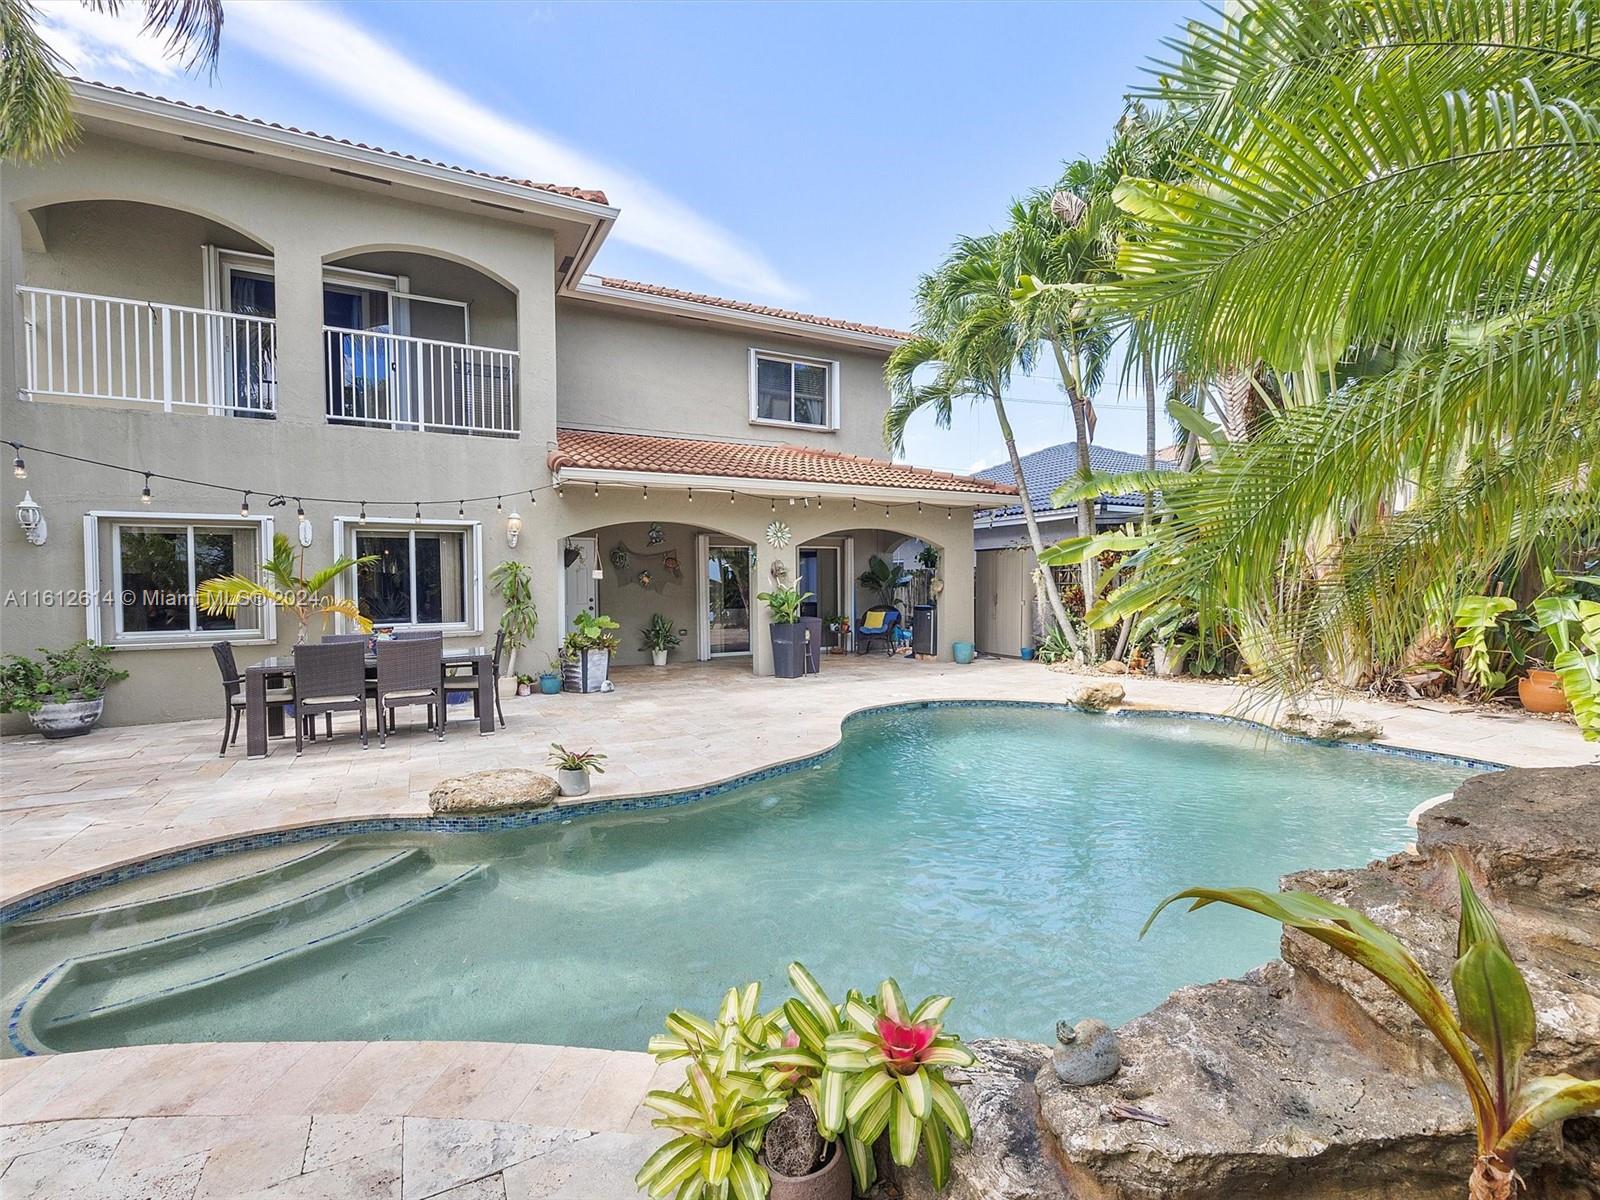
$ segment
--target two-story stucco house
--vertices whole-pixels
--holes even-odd
[[[26,477],[6,473],[0,649],[12,654],[87,637],[115,647],[131,678],[115,690],[107,717],[118,724],[213,715],[221,697],[210,643],[231,640],[242,665],[292,644],[297,622],[271,610],[210,617],[188,601],[196,583],[219,573],[255,574],[276,532],[306,544],[311,569],[345,553],[379,558],[345,585],[364,613],[383,624],[440,628],[451,641],[488,642],[501,615],[488,572],[511,557],[530,566],[541,625],[518,669],[540,667],[581,607],[621,621],[622,662],[643,661],[638,628],[659,610],[684,632],[678,658],[744,657],[756,674],[771,672],[764,612],[752,596],[770,586],[774,565],[815,595],[817,615],[850,614],[869,602],[852,583],[869,558],[912,538],[942,548],[938,651],[973,635],[972,510],[1009,501],[1009,486],[892,463],[884,457],[882,363],[903,335],[892,330],[593,276],[587,269],[620,213],[598,192],[512,180],[97,84],[73,85],[84,136],[64,157],[2,168],[0,283],[6,297],[0,368],[0,438],[26,447]],[[40,507],[48,536],[34,545],[13,515],[26,493]]]

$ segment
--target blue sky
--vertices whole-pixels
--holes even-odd
[[[913,284],[959,234],[982,232],[1002,218],[1009,197],[1053,180],[1062,159],[1097,153],[1158,40],[1201,11],[1197,0],[1134,0],[1041,4],[762,4],[426,2],[313,4],[295,0],[231,0],[216,79],[186,75],[137,33],[136,19],[89,13],[73,0],[41,4],[48,34],[82,75],[496,172],[607,190],[623,213],[596,266],[605,273],[907,328]],[[919,419],[908,435],[908,458],[924,464],[966,471],[1004,457],[993,416],[961,410],[950,433]],[[1070,438],[1070,422],[1053,379],[1018,382],[1012,420],[1024,451]],[[1111,380],[1101,395],[1100,443],[1136,450],[1143,446],[1143,417]]]

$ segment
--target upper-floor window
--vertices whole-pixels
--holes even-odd
[[[750,353],[751,421],[816,429],[838,429],[838,362],[801,358],[752,349]]]

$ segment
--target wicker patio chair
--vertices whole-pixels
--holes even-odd
[[[473,697],[474,715],[482,717],[479,707],[483,690],[486,686],[491,690],[499,725],[504,729],[505,723],[500,697],[501,666],[505,640],[504,628],[497,630],[493,653],[492,679],[484,682],[475,671],[469,668],[446,675],[446,693],[457,691],[471,692]]]
[[[437,630],[415,629],[413,630],[398,630],[393,633],[391,640],[426,640],[436,638],[442,639],[442,634]]]
[[[321,639],[321,644],[336,644],[356,642],[366,643],[370,635],[361,633],[325,634]]]
[[[427,705],[429,726],[435,729],[437,737],[442,740],[446,716],[443,665],[443,637],[435,634],[428,638],[397,639],[378,643],[377,660],[377,695],[380,747],[386,746],[386,734],[391,729],[395,708]]]
[[[231,643],[220,641],[211,646],[221,673],[225,699],[224,728],[219,756],[225,756],[229,745],[235,743],[239,727],[243,720],[247,703],[242,672],[237,668]],[[293,703],[294,695],[292,688],[279,687],[266,690],[266,703],[269,708],[276,706],[281,707]]]
[[[297,646],[294,651],[295,669],[294,699],[297,755],[303,752],[303,737],[306,725],[318,715],[326,714],[328,737],[332,737],[332,713],[340,711],[355,711],[359,713],[362,748],[368,746],[368,728],[366,706],[367,689],[364,647],[356,642],[308,644]]]

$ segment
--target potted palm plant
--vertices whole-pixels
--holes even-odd
[[[27,715],[32,726],[48,739],[61,739],[87,734],[103,716],[105,690],[110,684],[127,678],[127,673],[110,666],[111,649],[82,640],[61,651],[39,650],[42,662],[18,655],[10,656],[0,668],[0,713],[20,712]]]
[[[589,774],[603,774],[605,769],[600,765],[607,755],[592,750],[570,751],[561,745],[552,743],[550,749],[549,763],[557,768],[557,782],[563,797],[575,797],[587,794],[590,789]]]
[[[774,675],[779,678],[795,678],[804,674],[806,648],[801,613],[802,605],[813,595],[785,585],[776,587],[771,591],[758,594],[757,599],[767,604],[774,663]]]
[[[257,582],[240,575],[216,577],[204,581],[196,587],[196,601],[203,611],[212,616],[234,616],[243,603],[270,603],[293,614],[299,620],[294,645],[304,644],[310,620],[320,613],[324,628],[335,613],[349,619],[365,633],[371,633],[372,623],[363,615],[355,601],[332,596],[328,590],[343,574],[378,561],[376,556],[352,557],[340,556],[332,564],[306,576],[303,547],[297,557],[295,546],[285,534],[275,535],[272,554],[261,568],[263,578]]]
[[[665,667],[669,650],[680,645],[680,639],[671,622],[664,614],[657,612],[651,616],[649,623],[642,630],[643,639],[640,649],[649,650],[654,667]]]
[[[526,564],[513,560],[504,560],[490,572],[489,581],[492,589],[503,600],[504,608],[499,624],[505,635],[505,644],[510,653],[506,668],[506,674],[514,674],[518,651],[532,642],[537,629],[538,615],[532,592],[530,570]]]
[[[562,640],[565,690],[586,693],[604,691],[607,683],[610,657],[620,643],[614,632],[621,627],[616,621],[606,616],[582,611],[573,620],[574,629]]]

